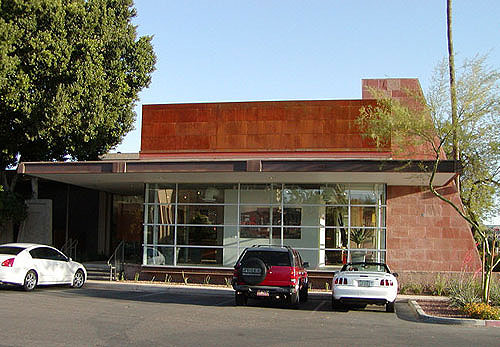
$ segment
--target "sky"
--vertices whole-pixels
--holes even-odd
[[[436,65],[447,56],[446,19],[446,0],[253,0],[134,0],[138,15],[133,20],[139,36],[153,35],[152,41],[157,58],[156,70],[153,74],[150,86],[142,91],[136,107],[137,118],[134,129],[115,150],[123,153],[140,151],[141,108],[143,104],[271,100],[361,99],[361,78],[418,78],[425,92]],[[478,54],[489,54],[488,62],[494,67],[500,68],[500,0],[453,0],[453,37],[457,65],[462,59],[473,57]]]

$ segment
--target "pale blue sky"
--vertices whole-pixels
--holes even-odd
[[[361,78],[418,77],[425,91],[434,67],[447,54],[446,27],[446,0],[346,0],[342,1],[268,0],[253,1],[185,0],[134,0],[138,15],[134,21],[138,26],[139,35],[154,35],[153,44],[158,59],[150,87],[142,91],[136,109],[137,115],[136,130],[129,133],[117,150],[123,152],[138,152],[140,148],[140,124],[142,104],[166,103],[266,100],[351,99],[361,97]],[[500,0],[454,0],[454,41],[458,59],[489,52],[489,63],[500,69]]]

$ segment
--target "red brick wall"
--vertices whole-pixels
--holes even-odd
[[[410,270],[415,271],[475,271],[480,268],[480,261],[470,229],[464,221],[453,208],[433,195],[430,191],[422,187],[387,186],[387,231],[386,235],[387,257],[388,264],[396,271]],[[460,204],[454,184],[440,189],[442,194],[456,203]]]
[[[329,100],[325,101],[290,101],[181,104],[143,105],[141,155],[199,152],[215,153],[234,152],[322,152],[350,152],[354,151],[365,152],[380,152],[388,149],[377,149],[374,143],[362,137],[355,123],[361,106],[374,104],[374,100]]]

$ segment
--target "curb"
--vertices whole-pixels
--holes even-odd
[[[483,320],[463,318],[452,318],[432,316],[425,313],[418,303],[414,300],[408,300],[408,304],[418,317],[420,321],[428,323],[441,324],[455,325],[474,326],[485,326],[500,327],[500,320]]]

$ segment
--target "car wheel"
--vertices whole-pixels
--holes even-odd
[[[390,312],[391,313],[395,312],[395,301],[391,302],[388,302],[386,305],[386,312]]]
[[[245,306],[247,305],[247,301],[248,299],[246,295],[242,293],[241,294],[235,293],[235,302],[236,306]]]
[[[293,308],[298,308],[301,299],[300,298],[300,291],[298,291],[295,293],[290,295],[288,301],[289,306],[290,306]]]
[[[337,299],[335,299],[332,295],[332,309],[334,310],[338,310],[343,308],[343,306],[339,299],[338,301]]]
[[[301,289],[300,296],[300,302],[307,302],[308,300],[308,286],[306,285]]]
[[[29,270],[26,275],[24,281],[23,285],[23,289],[26,291],[30,291],[34,290],[37,284],[37,275],[35,271],[33,270]]]
[[[84,285],[85,281],[85,277],[83,272],[80,268],[79,270],[77,270],[74,276],[72,286],[75,288],[80,288]]]

